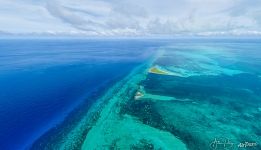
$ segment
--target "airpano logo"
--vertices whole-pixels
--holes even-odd
[[[258,143],[256,142],[250,142],[244,141],[246,142],[241,142],[238,144],[231,141],[233,140],[226,138],[215,138],[210,144],[210,148],[213,150],[228,150],[241,149],[250,148],[251,150],[251,146],[253,148],[257,147]]]
[[[247,148],[250,147],[248,148],[253,147],[257,147],[257,143],[255,142],[242,142],[238,144],[238,147],[241,148]]]

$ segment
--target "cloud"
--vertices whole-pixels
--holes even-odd
[[[0,21],[3,22],[0,26],[1,31],[24,32],[51,33],[56,34],[63,33],[89,35],[107,35],[105,36],[118,35],[183,35],[216,34],[220,33],[233,34],[251,34],[255,35],[261,32],[261,0],[253,0],[249,1],[245,0],[160,0],[94,0],[38,0],[40,1],[26,0],[22,1],[16,0],[12,0],[8,1],[0,0]]]
[[[63,22],[67,23],[80,30],[93,31],[95,31],[103,26],[102,24],[87,18],[82,17],[78,14],[76,12],[81,10],[73,9],[69,9],[61,5],[61,4],[54,0],[55,1],[47,1],[46,5],[46,9],[48,10],[50,14],[57,18],[62,20]],[[86,11],[85,13],[89,15],[92,15],[92,13]]]

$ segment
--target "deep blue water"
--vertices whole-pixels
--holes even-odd
[[[36,139],[47,131],[47,130],[61,122],[66,116],[70,112],[85,100],[89,93],[110,81],[121,78],[129,73],[133,68],[141,63],[150,56],[153,46],[157,46],[156,42],[129,40],[77,40],[61,39],[57,40],[51,39],[2,39],[0,42],[0,149],[5,150],[23,149],[33,143]]]

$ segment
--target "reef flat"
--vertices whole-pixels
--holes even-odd
[[[87,150],[98,149],[114,148],[125,149],[134,149],[139,147],[143,149],[151,149],[155,148],[168,149],[175,147],[178,149],[186,149],[186,146],[181,141],[171,134],[167,132],[152,127],[144,124],[134,117],[127,114],[121,113],[125,106],[128,101],[132,101],[134,92],[137,90],[139,82],[144,78],[144,75],[139,75],[135,74],[128,81],[115,95],[109,102],[102,111],[99,119],[89,132],[86,137],[86,139],[82,148]]]

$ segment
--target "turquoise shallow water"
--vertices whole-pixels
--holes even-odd
[[[166,72],[163,75],[156,72],[149,73],[147,77],[141,84],[139,91],[141,96],[135,101],[130,103],[129,112],[141,119],[144,123],[162,130],[167,131],[178,137],[186,144],[188,149],[242,149],[246,148],[253,149],[260,149],[261,137],[261,126],[260,122],[261,114],[261,75],[261,44],[258,42],[247,42],[193,43],[183,43],[170,45],[166,47],[162,47],[163,53],[152,65],[160,71]],[[149,111],[142,110],[145,107],[150,107]]]

